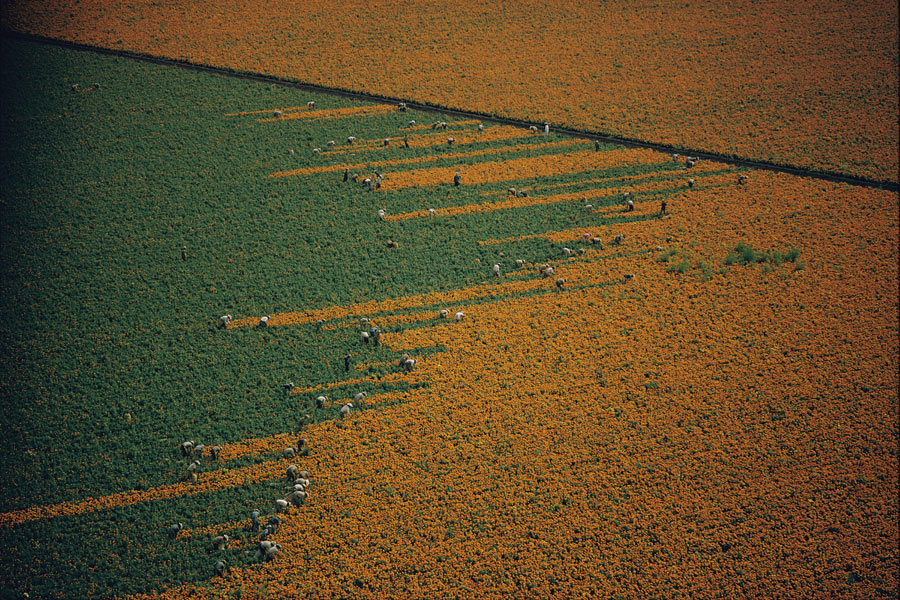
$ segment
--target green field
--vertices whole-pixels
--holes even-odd
[[[187,438],[218,444],[292,431],[301,412],[312,409],[312,398],[284,394],[283,383],[311,386],[345,379],[343,356],[360,345],[356,328],[315,331],[314,325],[222,332],[214,326],[219,315],[254,316],[463,288],[491,279],[490,267],[503,252],[506,271],[514,255],[534,263],[560,256],[561,246],[540,239],[481,246],[477,241],[601,224],[604,218],[584,212],[581,202],[386,223],[375,218],[379,207],[391,213],[491,201],[483,192],[533,184],[529,180],[455,188],[450,185],[372,193],[334,173],[308,177],[266,178],[271,172],[345,160],[310,153],[330,139],[393,137],[410,118],[425,123],[453,118],[413,111],[347,119],[258,123],[254,117],[224,117],[226,113],[302,105],[313,99],[320,109],[356,105],[350,100],[266,84],[3,39],[2,153],[0,350],[2,421],[0,491],[4,511],[151,488],[176,482],[186,464],[175,450]],[[177,520],[201,526],[240,520],[250,508],[268,506],[276,481],[211,493],[0,528],[0,596],[15,597],[25,588],[35,597],[109,597],[212,576],[205,538],[169,541],[164,528]],[[628,175],[642,171],[617,169],[542,179],[542,184],[573,182],[565,191],[593,188],[579,180]],[[378,160],[460,151],[443,146],[410,150],[393,146],[377,152]],[[471,145],[465,150],[546,142],[543,137]],[[271,458],[257,455],[204,469],[228,469]],[[384,347],[368,350],[367,360],[395,361],[394,353]],[[252,555],[236,550],[229,553],[231,566],[253,563]],[[314,411],[317,419],[335,418],[335,409]],[[85,88],[96,82],[99,90],[72,92],[73,83]],[[639,196],[637,200],[657,202],[664,193]],[[368,387],[373,392],[395,388],[387,383]],[[400,241],[399,249],[386,248],[387,238]],[[528,149],[502,157],[529,156]],[[498,160],[490,155],[466,160]]]

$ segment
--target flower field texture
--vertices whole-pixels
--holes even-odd
[[[499,7],[474,3],[436,3],[427,6],[393,0],[374,4],[357,0],[343,4],[340,10],[308,0],[262,6],[246,0],[230,0],[200,14],[184,2],[95,2],[87,5],[70,0],[16,0],[3,5],[3,27],[58,38],[286,77],[323,85],[375,93],[670,144],[896,182],[898,170],[898,16],[896,1],[804,2],[773,0],[754,3],[706,0],[687,4],[655,3],[511,2]]]
[[[897,223],[893,195],[754,171],[745,189],[714,188],[683,195],[675,214],[631,228],[624,249],[650,252],[606,261],[574,260],[560,265],[560,274],[613,285],[493,301],[467,311],[467,322],[447,322],[385,336],[394,350],[439,343],[449,351],[420,368],[432,386],[411,405],[367,412],[311,433],[330,463],[316,463],[316,499],[289,513],[279,537],[286,550],[277,561],[214,580],[208,589],[176,588],[142,598],[220,597],[241,589],[241,597],[525,597],[783,597],[880,597],[897,587],[896,421],[882,417],[896,413],[896,265]],[[715,261],[737,239],[761,247],[798,243],[807,267],[787,264],[768,272],[756,265],[718,268],[707,278],[668,272],[655,245],[691,251],[695,260]],[[636,275],[631,282],[621,280],[626,269]]]
[[[668,154],[484,124],[463,146],[378,144],[415,122],[452,121],[447,115],[391,108],[211,74],[2,38],[4,101],[0,106],[0,255],[4,290],[0,301],[0,533],[0,598],[433,598],[895,598],[898,591],[898,260],[900,229],[897,193],[702,161],[693,166]],[[344,115],[260,123],[274,107],[284,113]],[[380,189],[342,176],[345,169],[384,176]],[[368,145],[358,153],[326,142],[350,137]],[[76,82],[100,82],[89,95],[72,90]],[[263,541],[279,545],[267,561]]]

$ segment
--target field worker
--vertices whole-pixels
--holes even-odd
[[[660,215],[666,214],[667,210],[667,204],[666,200],[662,200],[661,202]]]
[[[349,178],[349,169],[345,168],[343,174],[343,182],[347,182]]]
[[[632,212],[634,209],[634,205],[633,200],[630,200],[630,198],[627,202],[627,207],[626,211],[628,212]]]
[[[550,127],[549,129],[549,124],[545,122],[544,125],[544,136],[547,136],[549,133]]]
[[[454,186],[459,186],[461,183],[461,176],[459,172],[456,172],[453,181]]]
[[[594,144],[594,148],[596,152],[599,152],[600,150],[600,144],[599,140],[595,140]]]
[[[408,136],[404,138],[404,144],[406,148],[408,148],[410,147],[409,144]]]

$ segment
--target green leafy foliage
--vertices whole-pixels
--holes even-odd
[[[203,581],[211,575],[214,562],[223,558],[233,567],[254,564],[251,542],[259,535],[245,527],[222,527],[220,532],[231,536],[229,547],[220,551],[212,550],[210,534],[169,539],[166,529],[170,524],[181,522],[187,528],[207,523],[233,523],[247,520],[252,509],[264,512],[284,487],[279,483],[273,482],[180,498],[165,502],[143,503],[116,509],[29,523],[11,530],[0,528],[0,550],[5,558],[0,563],[0,580],[11,582],[27,579],[30,596],[37,598],[89,598],[141,592],[168,583]]]
[[[357,105],[353,101],[252,82],[4,39],[0,112],[0,279],[0,428],[0,482],[4,511],[173,484],[185,466],[175,450],[187,438],[213,445],[292,431],[300,415],[312,411],[317,421],[336,417],[336,408],[315,410],[311,394],[285,394],[284,382],[310,388],[347,379],[342,358],[352,350],[355,362],[391,363],[397,356],[386,347],[361,347],[355,327],[316,330],[314,325],[217,331],[218,315],[256,316],[462,288],[491,280],[490,265],[499,261],[509,273],[517,257],[536,263],[561,256],[561,245],[534,238],[483,246],[477,241],[652,218],[644,216],[586,214],[580,201],[440,218],[382,222],[374,216],[380,207],[391,213],[496,200],[482,193],[537,184],[528,179],[491,186],[441,186],[375,193],[342,181],[341,172],[302,177],[269,178],[276,171],[327,164],[450,154],[446,147],[406,149],[395,143],[375,153],[331,157],[310,152],[330,140],[395,138],[410,118],[425,123],[452,118],[413,111],[344,119],[260,123],[256,116],[224,117],[228,113],[303,105],[310,99],[326,109]],[[272,495],[279,482],[268,482],[215,493],[29,523],[0,531],[1,577],[13,589],[30,588],[34,597],[103,598],[211,576],[210,561],[200,539],[168,541],[163,528],[177,519],[198,527],[234,521]],[[541,180],[541,184],[571,184],[565,191],[597,188],[586,180],[643,173],[647,167],[572,174]],[[374,395],[366,406],[378,409],[377,392],[403,388],[376,383],[393,367],[370,367],[354,375],[375,377],[376,384],[334,388],[333,398],[365,390]],[[472,150],[544,142],[538,137],[473,144]],[[268,459],[257,455],[212,468],[226,469]],[[95,81],[100,89],[73,93],[72,84],[89,87]],[[639,201],[655,200],[669,192],[641,194]],[[230,565],[244,564],[244,555],[229,554]],[[399,249],[386,248],[387,238],[400,241]],[[498,160],[489,155],[466,161]]]

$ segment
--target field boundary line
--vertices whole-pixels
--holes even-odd
[[[39,43],[168,66],[294,88],[316,93],[338,96],[366,102],[398,104],[404,102],[408,108],[431,113],[439,113],[494,123],[527,128],[535,122],[417,101],[362,92],[349,89],[318,85],[281,77],[195,63],[182,59],[167,58],[134,51],[111,49],[98,46],[4,29],[0,33],[5,38]],[[819,170],[672,145],[595,131],[558,126],[553,128],[554,133],[629,147],[655,150],[660,152],[685,154],[733,165],[835,182],[896,192],[900,191],[900,183],[855,176],[827,170]]]

